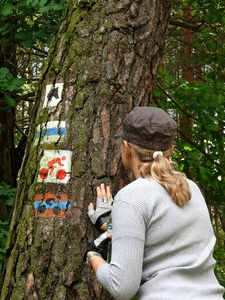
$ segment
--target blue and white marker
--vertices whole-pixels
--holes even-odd
[[[37,132],[36,136],[35,143],[36,145],[40,139],[40,141],[41,145],[43,143],[48,143],[46,144],[53,143],[58,141],[62,142],[65,137],[67,131],[66,126],[66,122],[64,121],[49,121],[49,122],[41,124],[37,126]]]

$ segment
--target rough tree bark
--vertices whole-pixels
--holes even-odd
[[[118,142],[113,140],[113,136],[120,128],[125,115],[136,105],[149,105],[155,84],[156,76],[164,41],[172,0],[102,1],[90,2],[70,0],[61,26],[51,46],[48,60],[44,68],[40,86],[37,92],[37,100],[33,112],[33,117],[23,163],[19,176],[18,188],[7,245],[7,256],[6,267],[3,271],[1,299],[41,299],[45,300],[52,299],[112,299],[96,281],[92,271],[82,262],[82,256],[88,240],[93,240],[98,234],[88,220],[86,210],[89,203],[96,198],[95,187],[102,182],[111,185],[114,195],[129,179],[121,165]]]

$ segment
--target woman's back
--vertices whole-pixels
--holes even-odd
[[[146,292],[146,299],[201,299],[221,299],[223,288],[219,286],[213,271],[215,262],[212,256],[212,253],[215,242],[215,238],[209,216],[208,210],[199,188],[192,181],[188,180],[192,196],[191,200],[187,202],[184,207],[179,207],[171,198],[164,188],[153,180],[140,178],[125,189],[121,196],[122,202],[124,196],[130,198],[130,204],[133,203],[145,216],[147,222],[144,251],[142,279],[139,293],[140,299],[145,299],[144,295]]]
[[[222,300],[224,288],[220,286],[214,274],[215,262],[213,258],[213,250],[215,243],[215,239],[207,207],[199,188],[191,181],[186,179],[183,174],[174,170],[170,158],[174,149],[173,142],[177,127],[176,122],[165,112],[159,108],[145,107],[135,107],[127,116],[124,121],[122,130],[115,136],[123,139],[120,148],[122,162],[125,168],[133,172],[136,180],[119,191],[115,198],[112,210],[112,253],[110,265],[95,257],[93,264],[97,277],[104,287],[118,300],[129,300],[137,293],[139,300]]]
[[[133,262],[133,267],[125,276],[123,283],[125,291],[133,288],[133,282],[138,279],[131,271],[137,269],[137,275],[140,267],[137,257],[141,257],[139,250],[143,252],[143,260],[141,282],[138,294],[138,299],[147,300],[178,299],[182,300],[189,299],[201,300],[205,299],[212,300],[217,300],[222,299],[223,288],[219,286],[214,274],[214,266],[215,262],[212,256],[215,239],[206,204],[199,189],[192,181],[188,180],[192,195],[191,200],[187,202],[184,207],[179,207],[171,198],[165,189],[159,184],[151,179],[140,178],[135,181],[124,188],[117,194],[113,208],[113,223],[122,224],[129,224],[129,218],[128,211],[132,211],[132,205],[139,214],[139,219],[144,220],[140,222],[134,222],[132,228],[132,234],[134,237],[133,248],[124,250],[124,239],[116,238],[113,242],[115,247],[113,253],[112,264],[117,264],[118,268],[115,272],[114,277],[122,278],[117,272],[120,270],[127,270],[128,266],[122,254],[124,251],[131,262]],[[123,235],[131,236],[131,227],[123,229]],[[140,236],[140,244],[136,237]],[[131,242],[132,236],[127,243]],[[124,205],[127,205],[126,212]],[[144,243],[143,250],[141,244]]]

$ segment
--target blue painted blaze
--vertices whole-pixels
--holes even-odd
[[[39,138],[42,134],[42,138],[44,136],[62,135],[65,135],[66,133],[66,128],[64,127],[60,128],[56,127],[52,127],[54,128],[50,128],[46,130],[42,130],[42,132],[38,131],[37,134],[37,138]]]
[[[34,204],[34,208],[37,209],[41,206],[45,206],[47,210],[49,208],[50,208],[54,209],[52,208],[59,207],[61,209],[71,209],[71,204],[68,205],[68,202],[62,202],[64,201],[59,202],[55,202],[51,201],[47,203],[44,201],[35,201]]]

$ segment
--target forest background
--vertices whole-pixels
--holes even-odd
[[[220,283],[225,286],[225,203],[224,199],[225,185],[224,129],[225,55],[225,8],[223,0],[181,1],[175,1],[172,9],[163,56],[151,106],[161,107],[169,112],[179,123],[179,130],[177,135],[175,152],[173,158],[179,165],[180,170],[199,185],[205,197],[206,201],[217,238],[214,256],[217,261],[215,272]],[[0,0],[0,36],[1,40],[0,69],[0,153],[1,160],[0,178],[0,264],[3,260],[10,219],[10,214],[16,188],[16,181],[18,172],[21,165],[35,97],[35,90],[43,68],[51,41],[60,23],[60,19],[66,4],[67,0],[32,0],[8,1]],[[92,5],[92,0],[85,1],[81,0],[81,4],[85,6]]]

